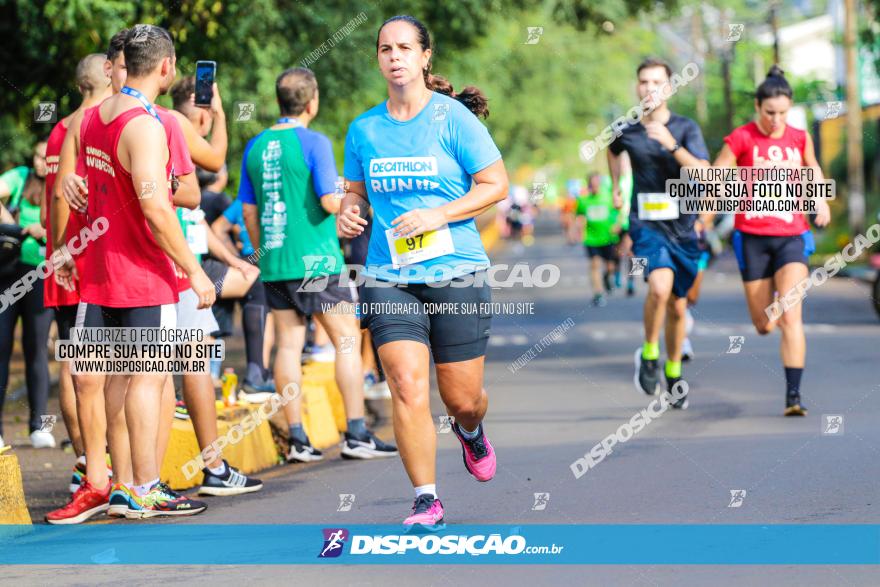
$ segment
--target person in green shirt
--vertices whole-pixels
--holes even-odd
[[[324,327],[337,351],[335,363],[336,382],[343,397],[347,426],[341,453],[344,458],[367,459],[396,456],[397,448],[380,440],[365,425],[361,356],[350,349],[360,349],[360,328],[354,315],[339,308],[352,308],[357,299],[357,291],[339,280],[344,264],[336,228],[336,215],[340,205],[338,175],[329,138],[308,126],[318,113],[319,97],[317,79],[311,70],[299,67],[286,70],[276,80],[276,94],[281,116],[276,123],[249,141],[245,147],[238,195],[248,234],[259,253],[259,266],[268,304],[274,320],[277,349],[274,372],[277,391],[302,383],[301,356],[306,333],[305,318],[310,315]],[[302,423],[302,394],[298,395],[284,407],[289,427],[290,450],[286,456],[287,461],[311,462],[323,459],[322,453],[312,445]]]
[[[45,190],[46,162],[46,141],[40,141],[34,146],[33,167],[22,166],[11,169],[0,175],[0,199],[22,231],[23,241],[19,258],[0,268],[0,414],[5,400],[9,377],[9,365],[12,353],[15,328],[20,317],[22,324],[22,342],[29,407],[29,428],[31,444],[36,448],[55,447],[55,442],[51,433],[42,429],[42,415],[46,415],[49,390],[48,351],[47,345],[50,326],[54,316],[53,310],[43,307],[43,281],[37,273],[34,280],[24,279],[44,261],[46,230],[41,226],[40,209]],[[0,417],[0,446],[3,446],[2,433],[2,417]]]
[[[612,275],[616,273],[618,262],[617,246],[620,240],[623,218],[614,206],[611,190],[603,189],[600,174],[593,173],[588,178],[588,193],[578,197],[575,212],[579,225],[578,230],[583,230],[583,242],[590,261],[590,272],[593,295],[592,305],[600,307],[607,305],[606,294],[614,290],[611,281]],[[604,275],[602,266],[604,262]]]

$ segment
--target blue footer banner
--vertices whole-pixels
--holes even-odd
[[[584,564],[629,565],[851,565],[880,565],[880,525],[472,525],[452,526],[433,532],[407,533],[402,526],[353,525],[328,527],[323,525],[239,525],[182,523],[172,520],[155,524],[106,524],[75,526],[0,526],[0,565],[159,564],[163,565],[330,564]]]

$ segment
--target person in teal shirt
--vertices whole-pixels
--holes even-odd
[[[47,345],[50,325],[54,317],[54,310],[43,307],[43,282],[39,274],[34,281],[23,279],[44,261],[46,232],[40,221],[40,206],[45,194],[46,158],[46,141],[40,141],[34,148],[33,167],[22,166],[11,169],[0,175],[0,199],[22,230],[23,241],[19,258],[0,267],[0,411],[1,415],[9,379],[9,365],[12,353],[14,331],[20,317],[22,324],[22,345],[24,352],[26,382],[29,406],[29,428],[31,444],[36,448],[54,447],[56,442],[50,432],[42,430],[41,416],[47,413],[47,403],[49,391],[48,350]],[[0,417],[0,447],[3,443],[2,417]]]

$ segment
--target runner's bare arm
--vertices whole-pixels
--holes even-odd
[[[210,142],[201,136],[188,118],[179,112],[171,110],[171,112],[180,123],[192,159],[198,166],[213,172],[217,172],[221,170],[225,162],[228,144],[225,115],[221,107],[215,114],[212,104],[212,114],[214,114],[214,121],[212,129]],[[215,99],[217,94],[215,89]]]
[[[15,223],[14,219],[12,215],[1,202],[0,205],[0,223],[5,224],[13,224]]]
[[[364,228],[368,223],[366,217],[370,205],[366,195],[365,181],[351,181],[345,178],[345,195],[340,205],[340,212],[337,216],[337,235],[343,238],[354,238],[363,232]]]
[[[614,154],[609,148],[606,151],[610,177],[612,184],[613,204],[616,209],[621,209],[623,205],[623,199],[620,190],[621,161],[620,154]]]
[[[242,259],[236,254],[230,251],[218,237],[204,219],[201,222],[206,230],[207,244],[210,254],[230,267],[238,270],[246,278],[255,272],[259,274],[259,269],[253,265]]]
[[[243,203],[242,208],[242,212],[246,228],[252,244],[257,248],[261,248],[260,237],[260,228],[258,218],[257,206],[249,203]]]
[[[201,308],[210,306],[215,300],[214,286],[204,273],[188,245],[166,192],[167,180],[165,164],[169,156],[164,129],[151,117],[140,117],[129,122],[121,135],[118,153],[123,166],[128,159],[133,184],[136,194],[140,194],[138,202],[157,243],[178,267],[182,268],[189,278],[193,289],[199,298]]]
[[[337,214],[341,207],[342,200],[336,197],[336,193],[331,193],[320,196],[320,203],[323,209],[329,214]]]
[[[64,181],[69,174],[74,176],[69,180],[74,182],[74,186],[79,185],[79,179],[74,173],[76,166],[76,159],[79,152],[78,144],[79,130],[82,123],[82,112],[78,111],[72,115],[67,123],[67,129],[58,159],[58,172],[55,176],[55,183],[51,194],[47,194],[49,209],[49,233],[52,240],[52,247],[56,249],[64,244],[64,235],[70,215],[70,206],[64,196]],[[80,196],[80,191],[77,187],[76,192]]]
[[[463,196],[436,208],[424,208],[409,211],[392,220],[391,224],[400,235],[407,237],[415,236],[434,230],[448,223],[469,219],[474,217],[492,205],[506,198],[509,190],[508,177],[503,161],[499,160],[473,175],[474,187]]]
[[[201,193],[199,188],[197,179],[194,172],[185,175],[177,176],[179,183],[178,189],[173,195],[173,202],[175,206],[191,209],[195,209],[199,206],[201,199]]]
[[[211,230],[223,246],[233,254],[237,254],[237,250],[230,236],[230,232],[233,227],[232,223],[222,214],[211,224]]]
[[[820,182],[824,181],[824,175],[815,154],[815,149],[811,136],[808,132],[806,135],[806,142],[803,155],[803,164],[814,169],[816,181]],[[827,200],[823,199],[817,199],[816,204],[816,216],[814,220],[815,224],[820,227],[826,226],[830,221],[831,212]]]

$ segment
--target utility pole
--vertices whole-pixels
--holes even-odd
[[[845,0],[845,17],[844,44],[846,75],[846,97],[847,109],[846,118],[847,140],[847,187],[849,227],[853,235],[861,233],[864,227],[865,217],[865,207],[862,129],[862,117],[857,66],[857,7],[856,0]]]
[[[769,23],[772,31],[773,45],[773,54],[774,64],[780,64],[780,48],[779,39],[778,22],[777,5],[776,0],[772,0],[769,4]]]
[[[702,13],[699,7],[695,6],[691,16],[691,32],[692,44],[697,56],[696,60],[701,68],[705,68],[706,58],[706,42],[703,37],[703,26]],[[701,124],[705,124],[708,119],[708,109],[706,91],[706,85],[704,80],[704,76],[699,76],[696,80],[696,112],[698,120]]]

